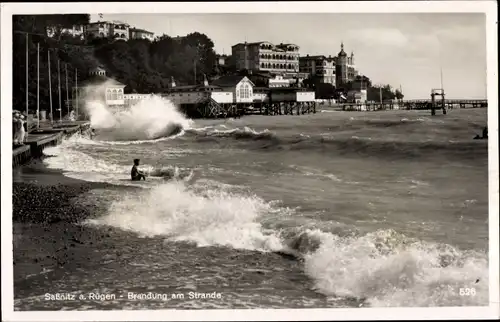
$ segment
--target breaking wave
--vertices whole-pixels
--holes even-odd
[[[237,140],[242,147],[250,149],[273,151],[280,150],[307,151],[338,155],[350,154],[384,158],[406,158],[445,155],[473,160],[486,157],[488,152],[488,146],[487,141],[477,141],[471,140],[443,141],[430,139],[410,142],[403,140],[407,136],[393,137],[385,139],[366,137],[337,135],[333,132],[321,135],[309,135],[301,134],[290,136],[279,136],[268,130],[258,131],[248,127],[228,129],[221,130],[208,128],[198,129],[191,129],[186,132],[200,142],[212,142],[224,145],[228,139]],[[383,126],[392,126],[392,122],[377,122],[376,124]]]
[[[184,117],[174,104],[167,99],[154,95],[150,98],[141,100],[128,108],[121,110],[114,110],[103,102],[101,100],[93,99],[93,93],[89,93],[85,101],[85,110],[89,114],[90,118],[91,127],[95,129],[97,134],[96,139],[103,141],[131,141],[152,140],[177,135],[187,129],[192,125],[192,121]]]
[[[464,251],[446,244],[429,243],[411,239],[392,230],[381,230],[366,234],[338,232],[296,227],[289,229],[270,229],[264,224],[266,217],[281,218],[290,218],[290,213],[294,211],[265,201],[254,195],[233,192],[229,189],[220,189],[200,183],[190,186],[180,182],[168,182],[137,194],[130,194],[111,204],[108,214],[100,218],[89,220],[87,224],[111,226],[135,232],[142,236],[164,236],[167,241],[195,243],[199,247],[218,246],[278,253],[289,255],[303,262],[305,273],[314,281],[314,289],[328,297],[354,299],[366,306],[382,307],[399,306],[486,305],[488,301],[488,267],[487,254],[473,251]],[[472,297],[461,296],[458,289],[464,287],[474,288],[477,294]]]
[[[124,165],[105,161],[78,150],[77,146],[84,145],[105,145],[105,143],[94,141],[76,134],[75,136],[63,141],[60,145],[46,148],[42,151],[46,157],[43,162],[48,168],[62,170],[66,176],[77,179],[94,182],[105,182],[120,185],[128,185],[145,187],[155,183],[155,179],[160,180],[174,179],[190,181],[194,174],[192,170],[169,166],[161,167],[145,164],[141,165],[141,170],[145,172],[146,176],[152,179],[152,183],[148,180],[147,184],[139,183],[130,181],[130,164]]]

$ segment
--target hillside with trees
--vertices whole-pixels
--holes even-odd
[[[57,67],[60,62],[62,106],[66,99],[65,79],[67,70],[69,92],[75,83],[75,74],[78,73],[78,82],[83,81],[87,78],[91,69],[100,66],[107,70],[107,75],[127,85],[126,92],[147,93],[163,92],[169,86],[173,76],[178,85],[200,83],[205,75],[209,78],[237,72],[216,64],[216,55],[213,42],[207,35],[197,32],[192,33],[184,37],[173,38],[167,35],[160,36],[153,41],[142,39],[134,39],[127,41],[87,37],[82,39],[63,33],[63,28],[70,28],[74,25],[88,24],[90,19],[89,14],[67,14],[63,15],[17,15],[13,17],[13,109],[25,110],[26,94],[26,44],[28,45],[29,91],[29,110],[36,110],[37,86],[37,43],[40,47],[39,75],[40,79],[40,110],[49,110],[49,77],[52,84],[52,105],[55,112],[59,107],[58,76]],[[315,88],[318,98],[337,98],[340,91],[329,84],[309,84],[305,81],[305,85]],[[373,85],[368,77],[363,76],[363,82],[368,85],[368,100],[380,101],[380,88]],[[382,99],[403,98],[402,94],[387,85],[382,88]],[[357,87],[362,77],[358,76],[356,80],[348,84],[346,90]],[[48,27],[53,32],[52,38],[47,36]],[[51,72],[49,76],[48,66],[49,51]],[[68,110],[64,106],[63,115]]]
[[[26,92],[26,33],[28,33],[29,103],[30,110],[36,110],[37,86],[36,82],[37,72],[37,44],[40,44],[40,110],[49,110],[49,86],[48,51],[50,55],[53,110],[59,109],[57,64],[59,59],[61,71],[61,88],[63,105],[66,98],[65,81],[65,69],[67,65],[69,90],[75,85],[75,72],[78,71],[78,82],[83,81],[87,78],[91,69],[100,66],[106,69],[107,75],[127,85],[126,92],[149,93],[160,92],[170,85],[172,76],[178,85],[200,83],[204,76],[213,77],[217,72],[215,65],[216,56],[213,41],[204,34],[196,32],[177,39],[164,35],[153,41],[142,39],[133,39],[128,41],[107,39],[95,39],[89,36],[84,40],[62,33],[63,28],[89,23],[90,16],[86,14],[64,15],[14,16],[13,27],[13,109],[25,110]],[[51,38],[45,34],[48,26],[55,32]]]
[[[59,33],[53,38],[46,37],[46,31],[49,26],[54,27],[56,31],[66,27],[70,27],[75,24],[81,24],[88,23],[90,16],[85,14],[73,14],[69,15],[13,15],[13,55],[12,59],[13,81],[13,108],[24,111],[26,99],[26,47],[28,47],[28,86],[29,106],[30,110],[36,109],[37,95],[37,44],[39,44],[40,53],[39,57],[40,95],[40,109],[46,109],[49,105],[49,75],[52,83],[53,109],[59,108],[57,87],[58,83],[58,56],[60,61],[62,98],[66,97],[64,78],[64,67],[67,66],[70,89],[74,82],[76,69],[81,71],[86,69],[90,62],[94,61],[91,48],[83,46],[73,46],[77,41],[72,39],[68,39]],[[48,69],[48,54],[50,48],[51,70],[50,76]]]

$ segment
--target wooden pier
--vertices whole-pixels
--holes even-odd
[[[316,102],[283,102],[275,103],[265,102],[243,103],[218,103],[213,100],[208,100],[205,102],[201,102],[194,104],[182,104],[180,110],[190,118],[223,118],[240,117],[246,115],[266,115],[270,116],[275,115],[302,115],[312,113],[316,113]]]
[[[43,156],[43,151],[46,147],[58,145],[62,140],[62,139],[75,133],[90,128],[90,124],[86,122],[81,122],[75,126],[75,122],[73,122],[64,127],[60,126],[59,127],[55,126],[51,128],[46,127],[40,128],[37,132],[36,130],[29,133],[24,145],[13,148],[13,168],[27,163],[32,160]]]
[[[368,111],[391,110],[432,110],[432,100],[411,100],[395,102],[371,103],[342,103],[333,105],[333,107],[337,107],[345,111]],[[488,100],[454,100],[446,99],[444,104],[447,109],[460,108],[488,108]]]

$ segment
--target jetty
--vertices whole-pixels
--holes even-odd
[[[383,102],[353,103],[341,103],[332,105],[332,107],[347,111],[369,111],[392,110],[432,110],[433,106],[433,102],[432,99],[423,99],[419,100],[411,100]],[[443,103],[439,102],[447,109],[460,108],[488,108],[488,100],[454,99],[445,99]]]
[[[24,145],[13,148],[13,153],[12,166],[15,167],[25,164],[34,159],[39,158],[43,155],[43,151],[46,147],[59,145],[63,139],[63,138],[71,136],[73,134],[86,130],[90,128],[90,123],[88,122],[76,121],[78,122],[63,122],[52,125],[48,122],[44,123],[40,122],[40,127],[29,132]]]

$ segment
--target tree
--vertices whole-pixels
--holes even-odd
[[[197,72],[213,75],[215,71],[214,67],[216,62],[216,54],[214,50],[214,44],[212,40],[204,34],[197,32],[192,33],[181,39],[181,44],[186,48],[193,51],[194,57],[199,65],[199,71],[197,67]]]
[[[63,28],[88,23],[90,15],[85,14],[77,14],[73,15],[13,15],[13,58],[12,62],[13,74],[13,107],[20,110],[24,110],[26,102],[26,90],[28,94],[30,111],[36,109],[37,95],[37,44],[40,44],[40,92],[39,101],[41,110],[49,110],[49,77],[52,84],[53,110],[59,108],[59,104],[57,88],[57,63],[60,59],[62,70],[66,62],[68,69],[69,86],[73,84],[75,68],[81,68],[88,65],[88,60],[92,60],[92,53],[84,50],[75,55],[74,49],[82,43],[80,39],[60,34],[56,39],[46,36],[48,27],[54,26],[59,31]],[[26,86],[26,45],[28,45],[28,90]],[[51,61],[51,74],[48,70],[48,54],[49,50]],[[65,86],[61,86],[62,97],[66,98]],[[29,33],[27,38],[24,32]],[[64,79],[64,74],[62,74],[62,82]]]
[[[336,92],[335,88],[332,84],[328,83],[320,83],[316,84],[315,93],[316,91],[316,97],[322,99],[331,99],[335,97]]]
[[[395,92],[395,96],[398,100],[402,100],[404,98],[404,94],[398,89],[397,88]]]

